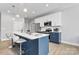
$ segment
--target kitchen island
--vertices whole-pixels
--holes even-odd
[[[20,37],[18,38],[21,38],[27,40],[26,42],[22,43],[22,50],[25,52],[22,54],[27,55],[47,55],[49,51],[49,36],[48,38],[49,34],[35,33],[24,33],[16,32],[13,34]]]

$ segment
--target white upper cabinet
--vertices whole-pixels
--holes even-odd
[[[54,18],[56,19],[53,20],[54,26],[61,26],[61,12],[57,12],[59,13],[56,13]]]
[[[35,18],[35,23],[40,23],[40,27],[44,27],[44,22],[51,21],[52,22],[52,26],[61,26],[61,12],[56,12],[58,13],[51,14],[41,17],[40,17],[36,19]]]
[[[35,19],[35,23],[40,23],[40,27],[43,27],[44,25],[44,19],[43,18],[45,17],[42,17]]]

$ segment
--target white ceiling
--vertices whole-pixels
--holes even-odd
[[[14,16],[14,18],[16,14],[19,14],[21,18],[22,17],[33,18],[38,17],[44,15],[48,13],[51,13],[63,10],[66,8],[67,8],[79,5],[78,3],[0,3],[0,11],[2,12],[10,14]],[[27,8],[27,12],[26,13],[24,12],[23,11],[24,8]],[[46,7],[46,4],[48,4],[48,7]],[[12,7],[12,5],[15,5],[15,7]],[[8,10],[10,10],[10,12],[8,13]]]

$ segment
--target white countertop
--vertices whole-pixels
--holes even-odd
[[[46,36],[49,36],[49,34],[36,33],[24,33],[18,32],[14,32],[14,34],[21,35],[19,36],[25,37],[32,40]]]

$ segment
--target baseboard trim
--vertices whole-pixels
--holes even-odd
[[[70,44],[68,45],[78,46],[79,48],[79,44],[69,42],[65,41],[61,41],[61,43]]]
[[[5,41],[10,39],[1,39],[1,41]]]

